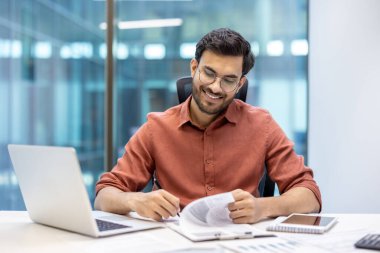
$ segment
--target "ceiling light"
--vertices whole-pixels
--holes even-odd
[[[157,19],[147,20],[127,21],[120,21],[118,24],[118,28],[122,30],[127,29],[136,29],[153,28],[166,27],[170,27],[181,26],[183,22],[183,20],[179,18],[174,18],[172,19]],[[100,29],[105,30],[107,27],[106,23],[102,23],[99,25]]]
[[[267,54],[270,56],[279,56],[283,55],[284,51],[284,45],[282,41],[280,40],[276,40],[268,42],[267,47]]]
[[[308,46],[308,41],[304,39],[305,40],[293,40],[291,43],[291,53],[296,56],[304,56],[308,54],[309,47]]]

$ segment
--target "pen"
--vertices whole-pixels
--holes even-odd
[[[157,189],[162,189],[162,188],[159,182],[155,176],[154,178],[154,184],[156,185]],[[177,216],[180,217],[179,211],[178,213],[177,211]]]

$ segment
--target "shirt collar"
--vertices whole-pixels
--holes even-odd
[[[224,118],[229,122],[235,124],[237,123],[238,119],[237,120],[238,114],[238,103],[235,98],[228,107],[226,111],[219,115],[216,120],[221,120],[219,119]],[[191,95],[182,103],[180,113],[180,118],[179,122],[178,127],[180,127],[188,122],[191,122],[190,113],[190,104],[192,97]]]
[[[180,118],[178,127],[180,127],[188,122],[191,122],[190,113],[190,109],[189,111],[190,104],[192,97],[191,95],[182,103],[180,113]]]
[[[225,119],[231,123],[236,124],[238,121],[239,110],[238,106],[239,107],[237,99],[234,99],[228,107],[224,115]]]

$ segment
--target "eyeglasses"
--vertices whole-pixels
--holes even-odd
[[[219,85],[224,92],[228,93],[233,91],[237,88],[239,83],[239,79],[238,78],[228,77],[219,77],[220,79]],[[206,69],[200,70],[202,69],[198,68],[199,74],[199,79],[203,84],[208,85],[214,83],[218,77],[218,75],[214,72],[210,70]]]

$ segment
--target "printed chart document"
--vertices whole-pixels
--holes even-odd
[[[221,242],[220,246],[233,252],[250,253],[248,252],[256,253],[254,252],[269,253],[322,253],[327,253],[332,252],[321,248],[317,246],[310,245],[300,242],[294,240],[290,240],[282,238],[277,237],[275,238],[263,238],[255,240],[230,241],[226,242]]]
[[[331,231],[326,234],[318,235],[317,240],[315,235],[309,234],[287,234],[286,237],[287,239],[318,247],[324,249],[329,252],[338,253],[361,252],[366,252],[371,253],[371,250],[360,250],[354,247],[354,243],[367,234],[375,231],[369,229],[364,227],[356,229],[349,229],[351,228],[336,230],[338,231]],[[372,251],[374,253],[377,251]]]
[[[228,203],[235,202],[231,192],[201,198],[192,202],[181,211],[179,222],[166,223],[168,227],[188,238],[193,241],[219,240],[230,239],[237,239],[274,236],[272,234],[256,229],[252,226],[247,224],[234,224],[229,216],[229,211],[227,207]]]

